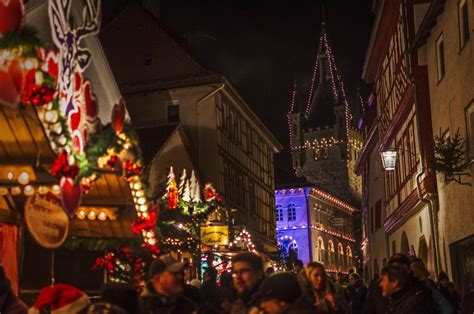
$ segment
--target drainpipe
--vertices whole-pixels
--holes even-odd
[[[414,92],[415,114],[416,121],[418,128],[417,137],[420,150],[420,157],[421,169],[416,178],[416,186],[418,195],[421,202],[428,205],[430,224],[431,238],[432,236],[433,242],[435,275],[436,279],[440,271],[439,266],[439,251],[437,229],[437,223],[436,221],[437,217],[432,198],[422,196],[420,179],[427,170],[424,162],[425,158],[424,154],[423,143],[421,135],[421,128],[419,110],[419,102],[417,88],[417,83],[413,76],[411,65],[409,51],[407,7],[406,0],[403,0],[402,4],[403,6],[403,24],[405,48],[406,68],[407,76],[410,83],[413,87]]]
[[[213,90],[196,101],[196,137],[197,135],[196,144],[196,151],[198,165],[200,162],[199,139],[199,106],[200,104],[214,95],[225,87],[225,83],[222,83],[222,84],[214,89]]]
[[[308,236],[309,256],[309,261],[313,261],[312,239],[312,227],[311,229],[312,222],[310,214],[311,212],[309,205],[310,205],[309,200],[309,194],[307,194],[307,188],[303,188],[304,191],[306,203],[307,220]]]

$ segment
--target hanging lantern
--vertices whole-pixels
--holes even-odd
[[[381,156],[383,168],[387,171],[391,171],[395,170],[397,157],[397,152],[394,150],[390,150],[382,152],[381,151]]]

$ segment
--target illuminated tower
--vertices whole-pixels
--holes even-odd
[[[333,53],[328,41],[325,29],[325,24],[323,20],[321,37],[320,38],[310,87],[305,108],[301,108],[299,93],[296,83],[293,88],[292,97],[288,118],[290,143],[293,160],[293,165],[296,175],[303,177],[317,187],[351,204],[358,205],[360,201],[361,189],[361,181],[352,173],[361,148],[362,134],[352,123],[352,116],[345,92],[343,82],[337,68]]]

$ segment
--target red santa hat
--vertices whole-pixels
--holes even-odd
[[[70,285],[64,284],[57,284],[53,286],[43,288],[40,292],[33,307],[31,307],[27,313],[32,314],[40,313],[40,310],[49,304],[52,314],[57,314],[76,313],[86,308],[90,304],[87,295],[82,291]]]

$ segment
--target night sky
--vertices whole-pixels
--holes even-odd
[[[193,56],[205,67],[227,77],[237,90],[286,149],[276,157],[278,167],[291,170],[290,157],[288,147],[289,143],[286,117],[289,107],[293,80],[297,80],[303,103],[305,104],[315,59],[315,55],[321,31],[321,0],[222,0],[216,1],[206,0],[161,0],[161,21],[165,28],[186,42]],[[363,95],[367,88],[360,78],[374,15],[370,12],[371,0],[328,0],[325,5],[326,30],[335,55],[337,66],[343,78],[350,105],[356,107],[356,88],[360,85]]]

